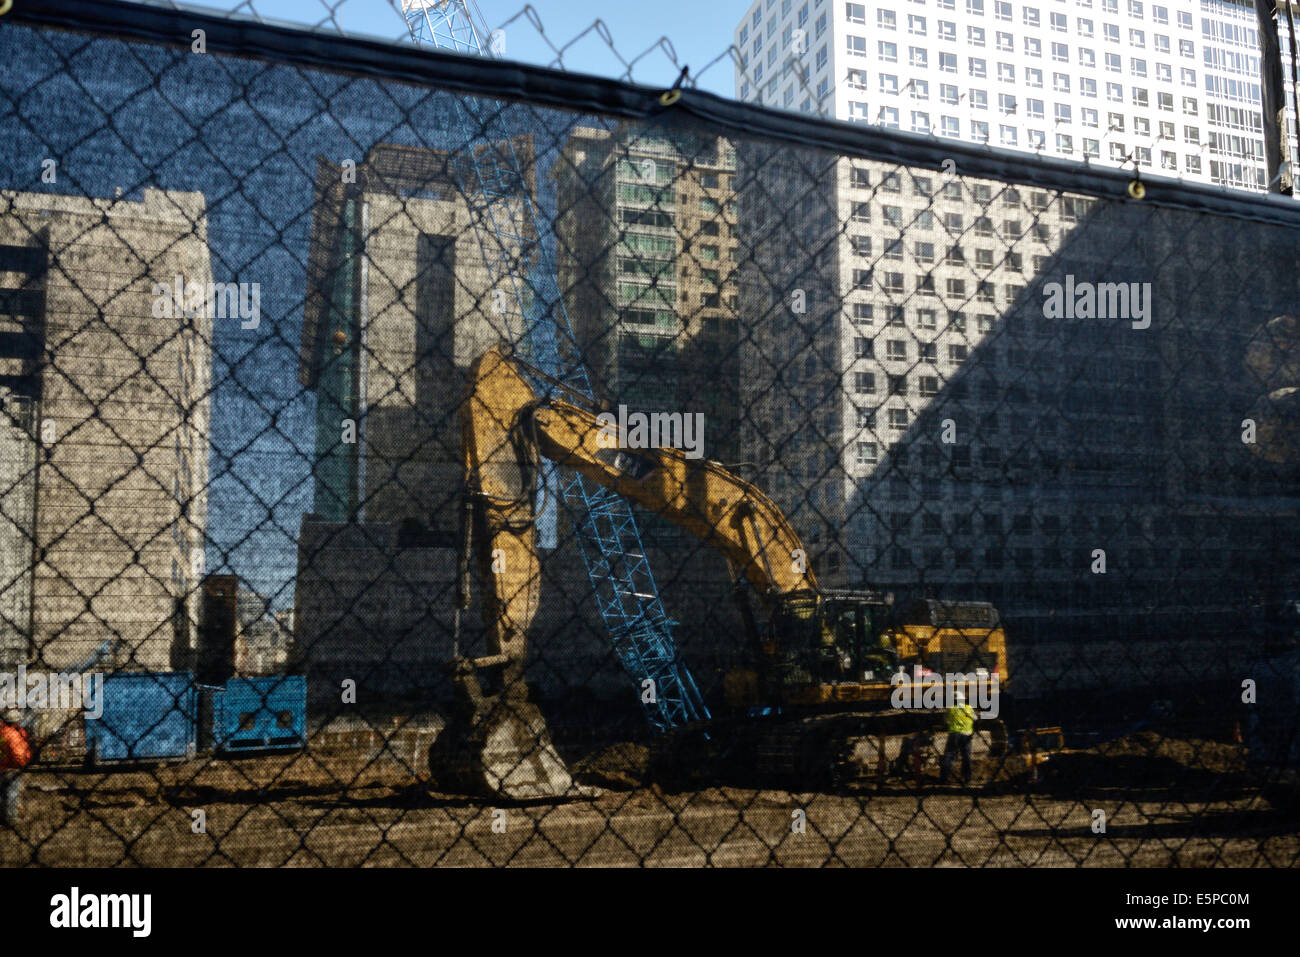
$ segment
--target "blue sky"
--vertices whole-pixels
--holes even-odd
[[[678,73],[666,51],[653,48],[662,36],[668,39],[679,63],[691,66],[693,76],[726,51],[739,18],[748,9],[750,0],[717,0],[705,3],[670,0],[606,3],[578,0],[531,0],[545,33],[545,38],[522,16],[505,26],[505,58],[550,66],[556,57],[546,40],[561,48],[601,19],[617,52],[629,61],[650,50],[634,67],[633,79],[639,83],[670,85]],[[339,5],[338,22],[347,32],[394,38],[404,27],[390,0],[345,0]],[[606,76],[621,76],[626,69],[595,30],[563,52],[564,69]],[[258,13],[268,18],[315,24],[326,15],[323,0],[251,0]],[[496,28],[512,20],[525,6],[524,0],[479,0],[477,7],[489,27]],[[733,96],[733,71],[729,59],[709,67],[698,86],[726,96]],[[248,9],[238,0],[192,0],[197,4],[225,10]]]

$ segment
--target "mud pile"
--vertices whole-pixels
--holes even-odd
[[[622,742],[604,748],[573,763],[570,769],[574,779],[583,784],[619,790],[632,790],[642,786],[646,780],[650,759],[649,749],[644,745],[628,742]]]

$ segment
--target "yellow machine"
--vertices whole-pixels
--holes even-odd
[[[466,555],[474,552],[482,583],[486,655],[453,661],[458,708],[430,752],[430,768],[439,786],[524,800],[562,796],[578,791],[551,742],[543,717],[529,700],[523,674],[527,632],[538,610],[540,565],[535,543],[535,491],[540,457],[548,458],[659,514],[723,553],[735,580],[756,592],[765,614],[765,628],[746,612],[753,662],[724,676],[724,694],[735,715],[672,735],[665,749],[673,766],[737,764],[816,784],[835,779],[851,740],[909,733],[934,725],[934,686],[954,685],[975,693],[1007,685],[1006,641],[995,609],[984,603],[916,602],[896,616],[891,595],[875,591],[823,590],[819,586],[802,543],[781,510],[760,490],[713,461],[688,459],[678,448],[625,450],[618,435],[577,397],[538,399],[522,365],[499,346],[486,351],[471,369],[469,393],[462,409],[462,435],[468,504]],[[1000,723],[991,722],[998,743],[1006,741]],[[779,716],[776,720],[749,717],[754,711]],[[462,582],[461,607],[468,602],[468,586]]]

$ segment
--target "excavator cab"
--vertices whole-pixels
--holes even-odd
[[[886,682],[900,662],[889,631],[893,597],[887,593],[843,590],[818,593],[807,591],[783,596],[771,615],[768,638],[761,645],[765,653],[767,678],[779,701],[809,703],[856,695],[850,690],[868,683]],[[810,697],[817,701],[802,701]]]

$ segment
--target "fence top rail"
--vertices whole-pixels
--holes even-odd
[[[189,45],[193,29],[203,29],[208,51],[334,72],[434,86],[454,92],[618,118],[672,124],[679,120],[734,136],[827,150],[846,156],[934,170],[955,169],[959,175],[1051,189],[1111,200],[1203,212],[1300,229],[1300,202],[1277,195],[1258,194],[1140,174],[1146,195],[1139,201],[1129,197],[1133,172],[931,137],[881,127],[859,125],[739,102],[697,89],[684,89],[669,107],[662,104],[660,88],[500,59],[484,59],[385,40],[272,22],[246,14],[222,14],[169,2],[165,5],[124,0],[18,0],[1,21],[169,45]]]

